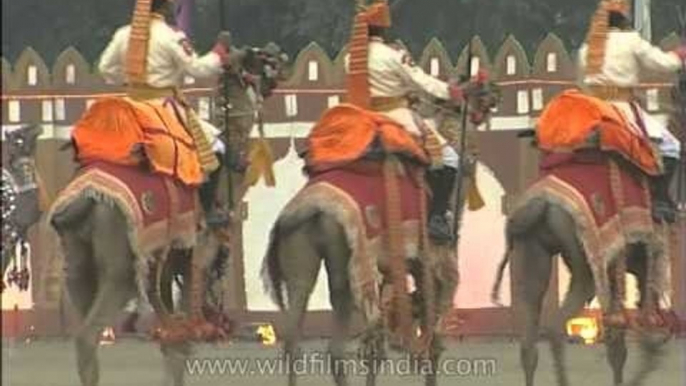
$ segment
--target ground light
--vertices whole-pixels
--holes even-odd
[[[263,345],[268,346],[272,346],[276,344],[277,340],[275,330],[271,324],[262,324],[257,327],[256,333]]]
[[[114,331],[112,327],[106,327],[101,334],[100,339],[100,345],[111,345],[115,343],[116,339],[116,337]]]
[[[591,317],[580,317],[569,320],[567,324],[567,335],[571,337],[577,337],[582,339],[584,343],[588,345],[596,343],[598,339],[600,330],[596,317],[589,316]]]

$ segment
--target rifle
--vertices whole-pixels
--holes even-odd
[[[467,129],[469,121],[469,109],[470,95],[466,94],[462,114],[462,120],[460,132],[459,166],[457,180],[457,190],[455,204],[455,209],[453,219],[453,229],[455,233],[455,243],[459,244],[459,231],[463,213],[463,203],[462,196],[464,188],[464,176],[466,165],[466,155]],[[467,68],[466,77],[468,81],[472,79],[473,46],[474,34],[471,34],[467,49],[468,50],[467,59]],[[472,32],[475,32],[476,15],[476,11],[472,21]],[[479,8],[475,5],[475,11]]]
[[[672,91],[672,98],[675,110],[673,114],[672,125],[676,135],[681,145],[681,160],[677,172],[677,186],[676,193],[677,201],[680,206],[686,205],[686,65],[678,74],[677,82]],[[680,6],[677,6],[677,18],[681,40],[681,44],[686,44],[686,10]]]
[[[224,138],[226,150],[225,159],[232,160],[234,150],[231,145],[231,136],[229,131],[230,109],[229,90],[230,84],[229,63],[225,64],[221,78],[221,109],[223,116],[223,130],[222,134]],[[228,196],[229,213],[233,212],[235,203],[234,202],[234,190],[230,166],[229,164],[227,176]],[[227,26],[226,15],[226,0],[219,0],[219,8],[220,30],[225,31]]]

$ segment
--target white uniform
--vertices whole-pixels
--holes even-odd
[[[153,14],[150,26],[150,35],[148,47],[146,75],[146,85],[156,88],[172,88],[182,86],[185,76],[191,76],[199,79],[208,78],[222,74],[222,59],[219,53],[212,51],[202,57],[198,56],[184,32],[172,27],[159,15]],[[99,64],[99,71],[108,83],[123,84],[127,83],[126,64],[131,26],[127,25],[117,30],[112,40],[102,54]],[[200,120],[200,124],[207,140],[215,152],[224,153],[223,142],[218,139],[220,132],[207,122]],[[180,116],[183,123],[186,122],[186,110],[177,106],[178,101],[168,98],[161,98],[153,101],[163,104],[174,116]],[[176,103],[166,103],[172,100]]]
[[[200,123],[202,127],[203,131],[210,142],[213,152],[221,154],[225,154],[226,150],[226,147],[224,143],[221,139],[222,133],[219,129],[210,123],[203,120],[201,120]]]
[[[175,87],[183,84],[184,77],[188,75],[197,78],[206,78],[218,75],[223,71],[220,55],[215,52],[211,52],[204,56],[200,57],[196,54],[184,32],[173,28],[158,16],[154,16],[151,22],[151,28],[147,60],[147,85],[158,88]],[[126,83],[126,62],[131,26],[125,26],[118,30],[102,55],[99,64],[99,71],[108,83],[122,84]]]
[[[583,81],[584,85],[610,86],[631,88],[639,86],[641,70],[649,70],[664,73],[677,72],[685,65],[675,53],[668,53],[642,39],[638,32],[630,31],[611,30],[608,34],[604,64],[599,74],[584,76]],[[639,106],[635,104],[650,138],[657,141],[663,156],[678,158],[680,153],[680,143],[668,129],[665,125],[653,118]],[[643,135],[636,117],[632,110],[631,103],[624,101],[610,101],[621,111],[622,111],[635,132]],[[583,45],[579,52],[579,64],[582,75],[586,67],[587,46]]]
[[[450,99],[449,84],[425,73],[420,67],[415,65],[409,53],[392,47],[383,42],[381,38],[373,37],[370,39],[369,54],[369,79],[372,98],[377,97],[404,97],[413,91],[422,91],[440,99],[446,100]],[[380,112],[403,125],[407,131],[418,137],[423,137],[422,124],[435,133],[443,145],[443,163],[454,168],[459,166],[459,158],[455,151],[435,129],[430,121],[418,122],[421,118],[412,110],[408,106]],[[349,56],[346,60],[346,66]]]

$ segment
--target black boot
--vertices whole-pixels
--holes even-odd
[[[203,211],[205,214],[206,222],[209,227],[218,227],[227,225],[229,221],[228,215],[217,208],[216,201],[216,196],[222,169],[222,164],[220,167],[210,174],[208,180],[201,185],[199,189],[199,195]],[[218,159],[222,160],[222,156],[218,153]]]
[[[652,194],[653,198],[652,209],[653,218],[656,222],[660,222],[664,221],[671,224],[676,222],[677,212],[677,207],[670,195],[670,185],[676,172],[679,160],[671,157],[664,157],[663,162],[665,171],[664,174],[654,178],[652,182]]]
[[[436,243],[445,243],[453,241],[455,236],[453,229],[447,218],[448,207],[456,178],[457,170],[450,167],[444,167],[440,169],[429,171],[427,178],[433,194],[429,210],[429,218],[428,229],[429,235]]]

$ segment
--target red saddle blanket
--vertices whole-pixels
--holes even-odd
[[[632,224],[652,225],[652,219],[650,215],[650,200],[647,177],[636,169],[624,164],[617,164],[613,165],[608,155],[595,151],[567,154],[549,154],[545,155],[540,165],[541,182],[548,184],[553,178],[568,185],[586,204],[592,215],[593,221],[600,230],[614,222],[620,223],[620,209],[625,213],[623,221],[628,227]]]
[[[97,161],[85,165],[79,171],[77,175],[60,194],[52,206],[51,213],[56,213],[65,209],[78,198],[86,196],[95,200],[116,205],[125,216],[130,227],[129,234],[134,252],[141,258],[146,258],[155,251],[169,245],[176,245],[180,247],[189,247],[195,243],[196,225],[196,190],[179,182],[174,178],[159,174],[154,174],[137,167],[120,165]]]
[[[388,265],[392,257],[388,247],[389,230],[394,229],[401,239],[396,246],[404,258],[417,258],[421,252],[423,232],[422,209],[425,202],[420,169],[414,169],[410,166],[400,168],[398,163],[393,166],[395,173],[384,171],[384,164],[377,162],[358,161],[351,164],[312,175],[309,182],[286,206],[279,217],[290,220],[279,225],[286,227],[290,224],[296,224],[318,213],[323,213],[337,222],[343,229],[351,254],[349,266],[351,289],[357,303],[367,320],[378,320],[380,314],[379,307],[379,287],[382,281],[381,270]],[[388,224],[388,209],[395,211],[393,218],[400,224]],[[276,248],[272,237],[269,250]],[[384,178],[387,173],[393,175],[393,179]],[[389,202],[395,202],[397,206],[388,206]],[[387,190],[387,184],[396,186]],[[387,191],[395,192],[387,197]]]
[[[380,163],[360,161],[345,168],[334,169],[314,175],[309,182],[308,186],[320,184],[326,184],[333,188],[340,190],[343,195],[354,204],[364,220],[365,229],[367,238],[373,239],[384,233],[387,228],[387,202],[385,181],[382,167]],[[418,221],[421,216],[420,206],[422,190],[418,178],[420,178],[419,174],[413,171],[409,171],[402,175],[397,176],[401,218],[402,221]]]

